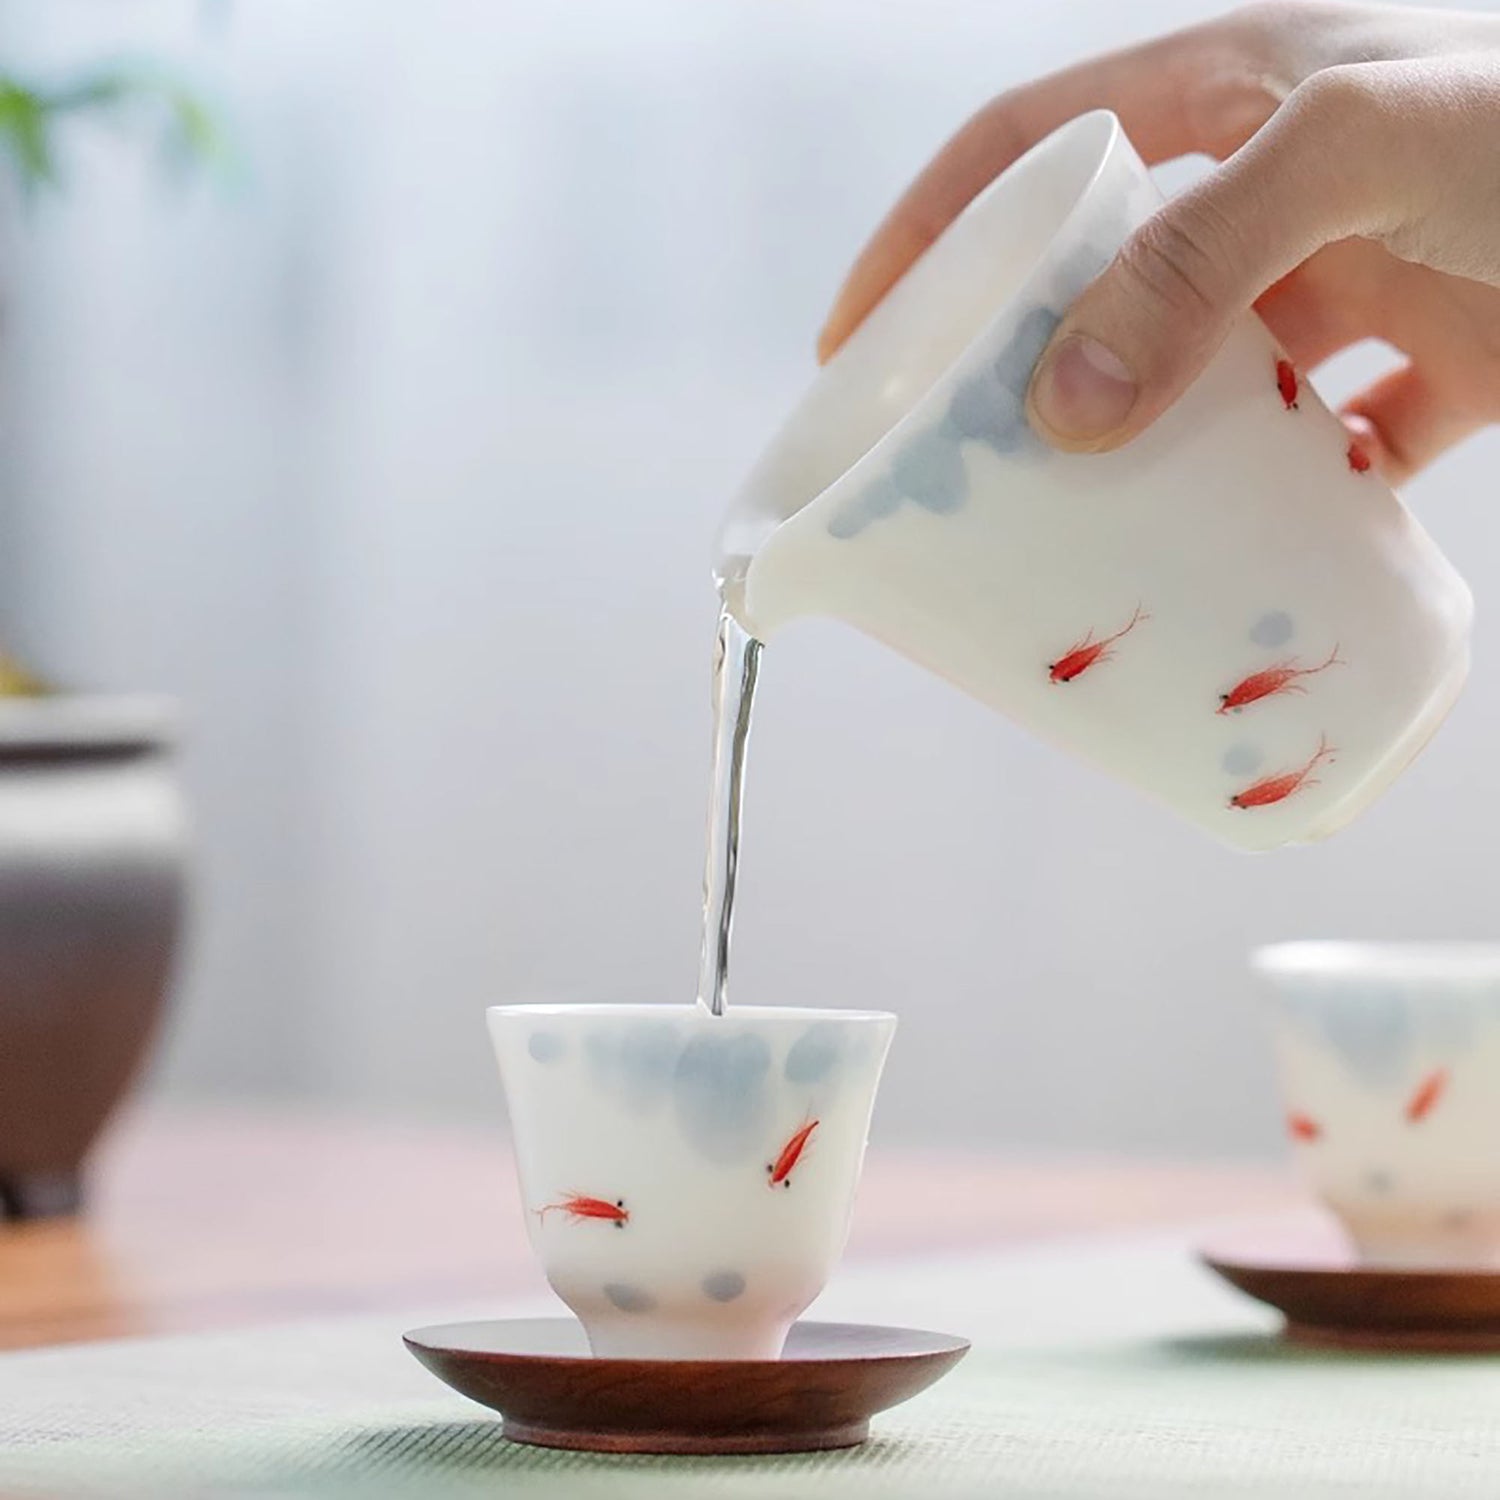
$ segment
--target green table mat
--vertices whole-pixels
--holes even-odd
[[[918,1399],[877,1420],[873,1441],[851,1452],[781,1458],[679,1459],[602,1457],[535,1450],[503,1441],[496,1418],[437,1385],[400,1347],[402,1327],[449,1318],[537,1312],[538,1306],[414,1309],[409,1317],[368,1317],[269,1330],[25,1352],[0,1357],[0,1492],[74,1496],[251,1494],[292,1497],[479,1496],[741,1497],[1152,1497],[1432,1497],[1500,1496],[1500,1359],[1355,1356],[1290,1350],[1275,1339],[1272,1319],[1212,1281],[1177,1237],[1039,1247],[1020,1253],[864,1267],[845,1274],[815,1311],[818,1315],[930,1326],[970,1334],[977,1347],[955,1373]]]

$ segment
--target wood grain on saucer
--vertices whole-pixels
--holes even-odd
[[[610,1452],[665,1453],[778,1453],[853,1446],[867,1437],[870,1416],[912,1397],[946,1373],[968,1351],[968,1341],[939,1333],[864,1325],[807,1322],[794,1325],[780,1361],[601,1359],[591,1358],[580,1325],[568,1318],[464,1323],[418,1329],[404,1336],[407,1346],[420,1362],[455,1390],[503,1414],[506,1437],[543,1446]]]
[[[1337,1347],[1391,1351],[1480,1353],[1500,1351],[1500,1268],[1398,1269],[1360,1265],[1341,1240],[1324,1231],[1272,1229],[1246,1230],[1204,1250],[1200,1257],[1208,1267],[1242,1292],[1280,1311],[1286,1319],[1286,1335],[1297,1342]]]

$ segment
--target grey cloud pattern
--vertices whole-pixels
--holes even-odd
[[[646,1112],[659,1104],[666,1094],[682,1043],[680,1030],[670,1022],[645,1021],[624,1030],[607,1029],[592,1033],[586,1038],[584,1049],[596,1087],[635,1112]]]
[[[767,1084],[771,1061],[770,1048],[762,1037],[745,1032],[720,1038],[701,1034],[691,1038],[678,1057],[672,1079],[673,1104],[683,1134],[711,1161],[726,1163],[738,1162],[761,1149],[770,1106]]]
[[[1353,992],[1337,996],[1322,996],[1301,1007],[1302,1014],[1355,1076],[1374,1087],[1398,1085],[1404,1078],[1418,1042],[1412,1012],[1396,994],[1378,991]]]
[[[766,1131],[774,1102],[785,1095],[783,1083],[796,1087],[821,1086],[820,1098],[837,1091],[840,1069],[862,1052],[862,1043],[847,1038],[842,1027],[827,1021],[812,1022],[790,1046],[777,1076],[773,1074],[771,1049],[762,1036],[735,1029],[729,1021],[707,1034],[664,1021],[643,1021],[625,1028],[605,1027],[585,1035],[580,1049],[593,1086],[634,1114],[645,1114],[670,1105],[685,1140],[709,1160],[725,1165],[762,1157],[767,1149]],[[529,1039],[528,1049],[535,1061],[551,1066],[566,1054],[566,1043],[554,1034],[538,1032]]]
[[[884,476],[869,484],[856,499],[838,510],[829,522],[829,533],[840,539],[846,539],[857,535],[872,521],[894,514],[902,502],[902,496],[893,479]]]
[[[824,1081],[841,1062],[841,1029],[827,1022],[816,1022],[788,1049],[783,1070],[786,1080],[794,1085],[812,1084]]]
[[[1371,1087],[1398,1087],[1408,1083],[1419,1052],[1461,1053],[1473,1044],[1479,1005],[1462,994],[1441,998],[1427,994],[1410,995],[1397,985],[1374,984],[1334,992],[1312,989],[1285,997],[1286,1012],[1333,1050],[1353,1075]]]
[[[984,374],[969,379],[959,386],[950,404],[947,421],[963,439],[987,443],[1000,453],[1010,452],[1022,441],[1021,430],[1025,423],[1021,397]]]
[[[1047,451],[1028,425],[1024,410],[1025,392],[1035,363],[1059,323],[1061,315],[1047,307],[1033,307],[1021,319],[1014,334],[996,358],[957,387],[941,423],[912,435],[897,449],[888,470],[838,507],[828,522],[828,533],[840,541],[855,538],[872,524],[897,513],[904,504],[912,504],[937,516],[957,512],[968,498],[967,475],[961,451],[963,441],[981,443],[1005,458],[1037,458]]]
[[[1015,335],[998,355],[993,365],[993,372],[1000,385],[1023,400],[1035,364],[1061,321],[1061,315],[1048,307],[1032,308],[1021,320]]]
[[[948,514],[960,508],[966,496],[967,477],[958,445],[940,428],[913,436],[897,453],[892,463],[891,476],[900,494],[920,507],[936,514]]]

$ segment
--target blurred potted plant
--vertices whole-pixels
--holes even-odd
[[[14,1219],[68,1212],[79,1206],[82,1167],[88,1152],[142,1062],[161,1015],[181,922],[185,881],[185,821],[175,773],[173,707],[161,699],[71,693],[48,683],[0,644],[0,1217]],[[58,126],[70,116],[151,117],[152,130],[171,158],[188,163],[222,155],[223,141],[213,116],[190,91],[145,67],[113,65],[86,70],[46,87],[0,71],[0,159],[29,195],[59,182]]]

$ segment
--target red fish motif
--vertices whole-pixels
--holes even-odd
[[[1335,751],[1326,744],[1326,737],[1320,737],[1320,743],[1314,754],[1302,767],[1265,778],[1252,784],[1229,798],[1229,805],[1234,808],[1247,809],[1267,806],[1279,803],[1306,786],[1318,784],[1310,773],[1320,764],[1333,758]]]
[[[1092,628],[1084,638],[1048,667],[1049,680],[1056,684],[1070,682],[1102,660],[1110,660],[1113,656],[1112,645],[1133,630],[1136,625],[1151,618],[1138,604],[1129,622],[1113,634],[1097,641],[1093,640]]]
[[[820,1121],[814,1119],[797,1130],[789,1139],[773,1163],[767,1165],[768,1185],[790,1187],[790,1174],[801,1158]]]
[[[1304,693],[1306,689],[1301,686],[1299,679],[1320,673],[1332,666],[1343,664],[1336,645],[1328,657],[1319,665],[1305,668],[1296,666],[1295,658],[1247,676],[1227,693],[1220,695],[1220,704],[1216,712],[1221,715],[1235,712],[1266,697],[1286,692]]]
[[[1349,468],[1356,473],[1366,473],[1371,467],[1372,461],[1366,449],[1356,442],[1351,442],[1348,447],[1346,455]]]
[[[1309,1144],[1321,1138],[1323,1128],[1313,1119],[1305,1114],[1294,1112],[1287,1116],[1287,1126],[1289,1134],[1296,1140]]]
[[[1294,410],[1298,408],[1299,381],[1295,367],[1288,359],[1281,358],[1276,361],[1276,378],[1278,390],[1287,410]]]
[[[1437,1069],[1428,1075],[1418,1087],[1407,1104],[1405,1114],[1407,1121],[1414,1124],[1423,1120],[1437,1104],[1447,1089],[1448,1075],[1445,1069]]]
[[[544,1223],[546,1213],[555,1211],[566,1213],[571,1221],[576,1222],[591,1219],[611,1222],[618,1228],[623,1228],[630,1217],[623,1200],[610,1201],[578,1194],[568,1194],[560,1201],[535,1210],[538,1216]]]

